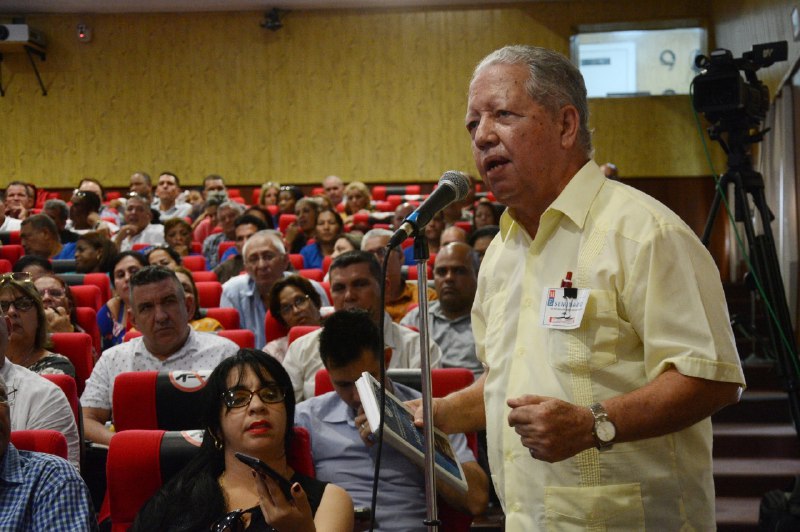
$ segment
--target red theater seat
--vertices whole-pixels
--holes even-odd
[[[53,333],[50,337],[53,345],[52,349],[53,351],[69,358],[75,368],[77,389],[79,396],[83,391],[85,386],[85,382],[91,374],[94,363],[92,354],[93,342],[92,338],[88,333],[75,332],[70,333]]]
[[[303,336],[320,328],[320,326],[316,325],[311,325],[305,326],[299,326],[291,327],[289,331],[289,337],[288,342],[290,345],[297,339]]]
[[[218,278],[216,273],[212,271],[191,271],[192,277],[195,283],[200,282],[210,282],[208,281],[218,282]]]
[[[40,452],[58,456],[66,460],[68,459],[68,450],[66,438],[61,432],[54,430],[39,429],[37,430],[19,430],[10,432],[10,442],[18,449],[35,452]]]
[[[70,287],[76,307],[91,307],[96,313],[100,310],[107,300],[103,300],[100,289],[94,285],[74,285]]]
[[[304,259],[303,255],[291,253],[288,255],[293,268],[296,270],[304,269]]]
[[[167,432],[160,430],[129,430],[115,434],[109,447],[107,466],[108,494],[113,532],[127,531],[141,507],[155,492],[194,456],[200,445],[199,433],[194,431],[186,432]],[[311,477],[315,476],[308,432],[299,427],[295,427],[293,443],[288,459],[289,465],[298,472]]]
[[[220,322],[224,329],[240,329],[240,317],[237,309],[228,307],[216,307],[205,309],[206,317],[214,319]]]
[[[232,329],[228,330],[222,330],[217,332],[218,336],[226,338],[236,343],[241,348],[247,348],[251,349],[256,348],[255,343],[255,337],[254,332],[248,329]],[[258,346],[259,349],[264,346]]]
[[[235,241],[224,241],[219,244],[218,251],[218,260],[221,260],[222,257],[225,252],[230,248],[235,246]]]
[[[298,270],[299,275],[307,279],[316,281],[321,282],[324,278],[324,273],[322,269],[316,268],[311,268],[309,269],[302,269]]]
[[[0,258],[4,259],[9,261],[13,266],[20,257],[24,255],[24,249],[21,245],[17,244],[5,244],[0,247]]]
[[[188,270],[193,271],[203,271],[207,270],[205,258],[201,255],[189,255],[182,258],[182,263]]]
[[[265,320],[265,336],[267,343],[282,337],[288,335],[288,329],[275,319],[272,315],[270,310],[267,310]]]
[[[201,308],[219,307],[222,291],[222,287],[221,283],[212,281],[207,281],[203,282],[196,282],[195,284],[197,289],[199,302],[198,303]]]

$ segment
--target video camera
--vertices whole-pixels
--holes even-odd
[[[756,76],[756,71],[777,62],[786,60],[788,56],[788,46],[786,41],[777,42],[754,45],[752,51],[744,53],[740,59],[734,59],[730,51],[725,49],[717,49],[708,56],[698,55],[695,59],[695,65],[703,71],[693,79],[693,104],[696,111],[703,114],[711,123],[743,123],[747,126],[757,126],[765,118],[769,105],[769,90]],[[740,76],[739,70],[744,72],[746,80]]]

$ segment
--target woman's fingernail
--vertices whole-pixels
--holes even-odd
[[[295,483],[294,485],[293,483],[292,490],[293,492],[299,494],[301,490],[299,483]]]

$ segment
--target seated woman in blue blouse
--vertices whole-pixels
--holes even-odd
[[[344,226],[341,216],[334,210],[327,208],[322,210],[318,213],[315,229],[315,240],[301,249],[300,253],[304,259],[304,267],[308,269],[311,268],[317,268],[321,269],[324,257],[332,255],[336,241],[343,232]]]
[[[100,310],[97,314],[97,319],[103,350],[122,343],[125,333],[130,327],[127,320],[127,309],[130,304],[130,294],[129,283],[130,277],[140,269],[148,264],[145,258],[139,253],[135,251],[126,251],[118,254],[112,262],[111,269],[109,273],[112,286],[115,294]]]

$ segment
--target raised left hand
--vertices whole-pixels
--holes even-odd
[[[290,531],[294,530],[315,531],[315,526],[310,506],[305,493],[299,483],[295,482],[292,487],[292,500],[287,500],[274,479],[254,471],[254,477],[259,498],[259,505],[266,522],[278,531]]]

